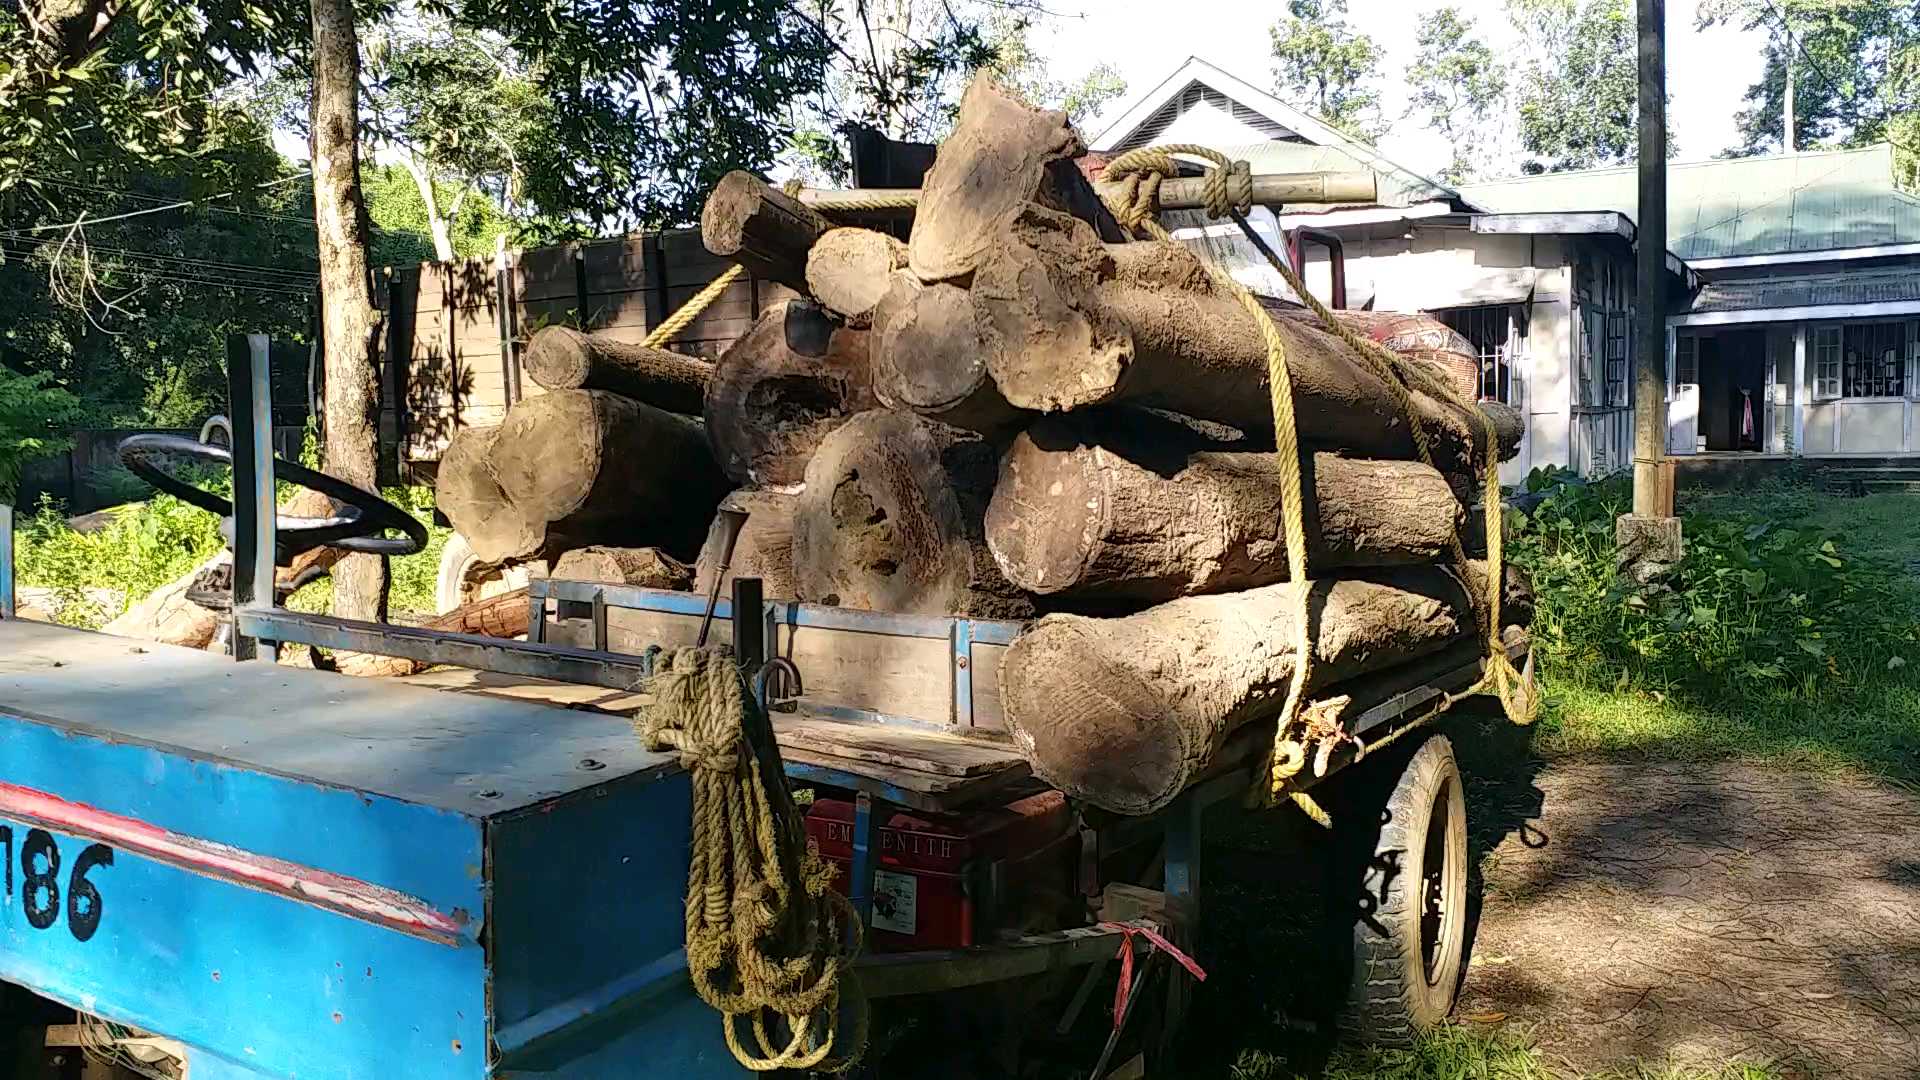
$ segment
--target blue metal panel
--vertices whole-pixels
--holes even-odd
[[[502,1059],[494,1075],[515,1080],[608,1080],[612,1078],[660,1077],[675,1080],[741,1079],[753,1075],[738,1064],[724,1044],[720,1016],[694,995],[683,978],[666,995],[633,1001],[576,1030],[558,1045],[543,1047],[540,1055]]]
[[[952,723],[962,728],[972,728],[974,724],[973,662],[972,653],[974,626],[970,621],[956,619],[951,627],[950,661],[953,689],[953,708]]]
[[[481,824],[467,816],[137,744],[116,742],[0,713],[0,755],[6,783],[80,804],[102,820],[137,821],[182,838],[211,842],[213,857],[283,860],[313,869],[324,887],[335,874],[395,891],[465,923],[450,944],[404,933],[373,920],[120,849],[81,876],[74,873],[100,833],[34,829],[30,821],[6,820],[10,893],[0,908],[0,976],[81,1008],[169,1035],[242,1064],[256,1075],[291,1077],[480,1077],[487,1074],[485,964],[477,939],[483,902]],[[68,902],[77,884],[98,889],[98,901]],[[50,839],[61,865],[50,877],[45,842]],[[49,883],[62,891],[60,904],[47,904]]]
[[[690,777],[679,773],[656,781],[619,781],[488,823],[488,855],[492,885],[493,1001],[497,1027],[509,1027],[552,1007],[618,982],[682,946],[691,821]]]
[[[0,503],[0,618],[13,618],[15,610],[15,593],[13,571],[13,508],[8,504]]]

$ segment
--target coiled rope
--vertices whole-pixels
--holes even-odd
[[[1173,238],[1158,221],[1158,191],[1162,180],[1179,175],[1178,154],[1208,161],[1203,193],[1209,217],[1233,219],[1325,329],[1346,345],[1389,386],[1401,413],[1406,416],[1419,461],[1433,467],[1430,435],[1414,408],[1415,391],[1456,405],[1478,421],[1484,467],[1484,505],[1488,550],[1484,596],[1476,596],[1457,528],[1450,539],[1451,556],[1460,569],[1488,651],[1481,679],[1470,689],[1446,700],[1448,704],[1472,694],[1492,691],[1514,723],[1531,723],[1536,706],[1506,652],[1500,634],[1500,605],[1504,571],[1497,437],[1489,417],[1435,371],[1402,357],[1344,325],[1305,286],[1297,273],[1254,234],[1244,215],[1253,203],[1249,169],[1210,148],[1193,144],[1169,144],[1126,152],[1107,164],[1104,179],[1119,186],[1105,201],[1121,227],[1171,243]],[[1326,710],[1304,710],[1302,701],[1313,662],[1313,631],[1311,627],[1300,452],[1285,340],[1271,314],[1246,287],[1209,262],[1211,277],[1255,318],[1266,344],[1276,448],[1280,466],[1288,571],[1298,606],[1294,622],[1296,659],[1269,756],[1267,799],[1286,794],[1323,826],[1331,821],[1305,792],[1287,790],[1290,780],[1304,770],[1309,742],[1321,741],[1324,759],[1328,741],[1346,738]]]
[[[698,996],[721,1014],[727,1046],[743,1066],[756,1073],[784,1069],[842,1072],[858,1060],[867,1039],[868,1009],[849,970],[862,942],[861,922],[850,903],[829,887],[835,869],[809,850],[797,819],[778,814],[742,730],[749,710],[759,709],[732,657],[719,650],[687,648],[676,651],[647,685],[654,701],[637,724],[650,749],[675,749],[692,777],[693,813],[685,940],[689,973]],[[840,1031],[842,994],[850,996],[851,1031]],[[775,1016],[790,1032],[783,1047],[768,1025]],[[756,1048],[746,1046],[739,1029],[743,1018],[749,1020]]]

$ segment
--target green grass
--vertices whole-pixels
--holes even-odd
[[[1587,1073],[1562,1064],[1551,1064],[1527,1038],[1513,1031],[1449,1025],[1435,1031],[1410,1050],[1382,1051],[1361,1050],[1337,1052],[1323,1067],[1303,1072],[1293,1069],[1283,1058],[1257,1051],[1244,1052],[1228,1073],[1229,1080],[1406,1080],[1775,1080],[1785,1074],[1765,1065],[1735,1064],[1710,1070],[1668,1065],[1641,1065]]]

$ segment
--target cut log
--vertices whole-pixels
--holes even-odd
[[[498,563],[528,555],[542,548],[546,537],[545,523],[533,521],[510,501],[492,473],[491,456],[501,430],[498,426],[460,429],[450,441],[438,467],[435,488],[436,505],[483,563]]]
[[[942,422],[992,435],[1018,427],[1032,415],[1010,407],[989,376],[975,321],[975,311],[967,290],[948,283],[922,284],[911,272],[896,272],[873,315],[872,374],[875,397],[888,407],[909,409]]]
[[[561,538],[574,542],[642,542],[688,558],[697,550],[715,506],[730,487],[714,462],[700,422],[601,390],[562,390],[524,399],[510,410],[489,455],[492,471],[513,510],[541,528],[542,539]],[[542,544],[502,554],[501,558],[528,555]],[[476,541],[475,552],[488,559]]]
[[[705,400],[706,429],[715,457],[735,483],[766,488],[787,488],[801,484],[808,461],[821,440],[847,417],[876,406],[869,360],[869,332],[840,325],[815,304],[794,299],[771,306],[749,331],[721,356]]]
[[[1015,439],[1002,458],[998,483],[986,517],[986,537],[999,566],[1013,584],[1036,593],[1158,602],[1185,595],[1245,589],[1288,579],[1280,463],[1274,452],[1235,450],[1152,414],[1122,409],[1070,414],[1041,421]],[[1334,568],[1432,563],[1444,557],[1463,513],[1441,473],[1416,462],[1348,459],[1324,451],[1307,457],[1303,483],[1309,568],[1316,576]]]
[[[1035,109],[1005,91],[990,76],[980,75],[966,89],[952,132],[942,144],[922,186],[922,194],[909,243],[911,270],[925,283],[963,279],[974,272],[988,254],[994,237],[1049,185],[1049,163],[1059,162],[1079,176],[1070,159],[1086,151],[1063,111]]]
[[[553,564],[551,576],[556,579],[629,585],[638,587],[686,592],[692,581],[692,570],[684,563],[653,548],[625,548],[591,546],[564,552]]]
[[[222,550],[182,576],[150,593],[101,628],[103,633],[193,648],[204,648],[213,640],[226,613],[203,607],[187,598],[186,592],[202,574],[231,561],[232,553]]]
[[[1158,407],[1256,432],[1271,431],[1266,345],[1260,324],[1236,299],[1202,284],[1205,272],[1194,255],[1177,245],[1132,245],[1125,263],[1117,262],[1083,222],[1030,206],[999,238],[975,276],[971,291],[988,375],[1011,408],[1050,412],[1121,402]],[[1302,442],[1376,458],[1411,458],[1415,453],[1408,425],[1389,387],[1334,337],[1289,319],[1278,319],[1277,332],[1285,344]],[[1413,413],[1432,435],[1436,464],[1444,471],[1468,471],[1478,436],[1476,419],[1453,403],[1414,393]],[[1517,450],[1520,432],[1513,413],[1504,413],[1497,434],[1503,459]],[[931,361],[889,350],[876,367],[908,373]]]
[[[1033,612],[1032,600],[1006,581],[985,545],[981,524],[997,470],[994,448],[979,437],[907,412],[871,411],[852,418],[822,442],[806,472],[806,486],[794,508],[792,553],[795,584],[801,600],[878,611],[1022,619]]]
[[[523,357],[526,372],[538,385],[549,390],[601,388],[670,412],[699,416],[713,365],[705,361],[665,350],[613,339],[605,334],[587,334],[568,327],[550,325],[533,335]]]
[[[907,247],[901,241],[884,233],[858,228],[835,228],[821,236],[807,255],[806,273],[809,291],[826,308],[846,318],[853,325],[865,325],[870,321],[874,308],[886,292],[893,272],[907,265]]]
[[[726,496],[719,509],[747,512],[748,517],[737,539],[731,564],[720,578],[721,593],[728,596],[734,577],[759,577],[763,582],[763,594],[770,599],[797,599],[792,562],[792,522],[797,496],[776,491],[743,489]],[[721,519],[716,516],[696,563],[693,590],[705,596],[722,560],[725,532]]]
[[[709,196],[702,213],[702,235],[705,246],[711,254],[739,262],[751,273],[805,292],[807,255],[814,242],[831,227],[826,218],[750,173],[738,170],[724,175]]]
[[[1001,689],[1008,725],[1037,776],[1072,796],[1117,813],[1142,815],[1163,807],[1206,768],[1230,731],[1281,707],[1295,661],[1293,584],[1277,584],[1237,593],[1181,598],[1126,617],[1109,619],[1057,614],[1043,617],[1016,640],[1001,663]],[[1316,581],[1312,593],[1315,653],[1308,689],[1317,689],[1435,652],[1472,630],[1472,612],[1459,580],[1440,568],[1382,570],[1373,580]]]
[[[422,624],[420,628],[445,633],[460,633],[507,639],[524,637],[529,631],[530,605],[527,588],[523,587],[484,599],[471,602]],[[356,677],[403,677],[425,671],[432,665],[413,659],[361,652],[335,652],[330,667],[339,673]]]

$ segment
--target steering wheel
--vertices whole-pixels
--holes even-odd
[[[275,477],[312,489],[344,504],[342,514],[329,517],[276,516],[276,565],[287,566],[296,555],[318,547],[331,546],[354,552],[395,556],[413,554],[426,546],[428,530],[416,517],[381,497],[339,479],[283,459],[274,458]],[[229,500],[173,476],[152,459],[177,456],[231,466],[233,457],[228,449],[173,435],[137,434],[120,441],[118,454],[128,469],[158,489],[222,518],[221,531],[231,545],[233,534],[233,506]],[[390,529],[405,534],[397,539],[384,536]]]

